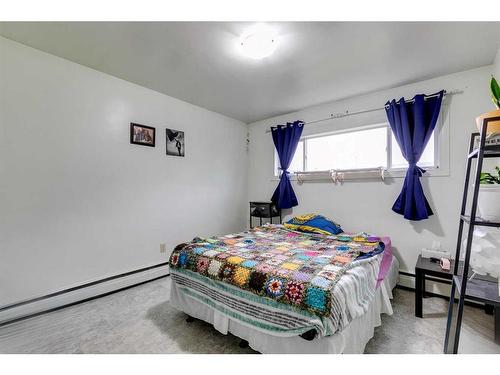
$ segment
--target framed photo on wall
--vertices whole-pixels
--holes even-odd
[[[168,155],[184,157],[185,155],[185,146],[184,131],[175,130],[166,128],[166,154]]]
[[[155,147],[155,128],[135,123],[130,123],[130,143],[133,144],[146,146]]]

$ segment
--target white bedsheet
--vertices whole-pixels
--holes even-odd
[[[203,320],[213,325],[219,331],[224,334],[230,332],[236,336],[248,341],[251,348],[262,353],[363,353],[366,344],[373,335],[374,328],[381,325],[380,313],[392,314],[392,307],[390,301],[392,297],[392,291],[398,280],[399,262],[393,257],[390,271],[378,289],[369,287],[370,283],[360,282],[360,278],[371,277],[376,280],[380,262],[366,261],[359,267],[355,267],[342,277],[337,286],[342,293],[336,293],[339,312],[343,312],[339,318],[341,329],[333,335],[317,338],[311,341],[307,341],[300,337],[284,337],[274,336],[242,324],[185,294],[172,282],[170,302],[173,306],[193,317]]]

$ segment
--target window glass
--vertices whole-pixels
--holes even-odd
[[[404,158],[397,142],[391,130],[392,144],[392,168],[405,168],[408,166],[408,162]],[[434,133],[430,139],[417,165],[426,167],[434,166],[435,161],[434,152]]]
[[[307,139],[307,171],[313,171],[335,169],[355,169],[387,166],[387,131],[386,127],[377,128],[337,134]]]
[[[288,171],[292,173],[298,171],[303,171],[303,155],[304,141],[300,141],[297,146],[297,149],[290,165],[288,169]]]

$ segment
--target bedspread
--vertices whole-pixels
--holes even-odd
[[[288,306],[293,310],[299,310],[318,317],[325,317],[332,314],[332,291],[339,279],[352,265],[354,260],[361,254],[376,254],[385,248],[379,238],[363,234],[343,234],[329,236],[303,233],[286,229],[280,225],[265,225],[245,232],[218,237],[204,238],[196,238],[191,242],[178,245],[174,250],[170,259],[171,270],[190,277],[192,282],[204,280],[205,285],[209,284],[223,290],[225,285],[234,286],[243,291],[249,292],[263,300],[275,301]]]

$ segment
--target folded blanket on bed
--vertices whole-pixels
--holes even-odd
[[[192,242],[178,245],[172,254],[170,260],[170,267],[174,270],[185,270],[224,283],[232,285],[261,297],[276,301],[317,316],[329,316],[332,311],[332,290],[340,278],[352,264],[360,254],[376,254],[383,250],[384,245],[378,237],[371,237],[363,233],[352,235],[344,233],[330,236],[302,233],[286,229],[279,225],[265,225],[246,232],[219,237],[205,238],[195,238]]]
[[[339,224],[330,219],[329,219],[322,215],[314,214],[307,214],[294,217],[287,222],[283,224],[285,228],[308,233],[317,233],[327,235],[335,235],[339,234],[343,232]]]

